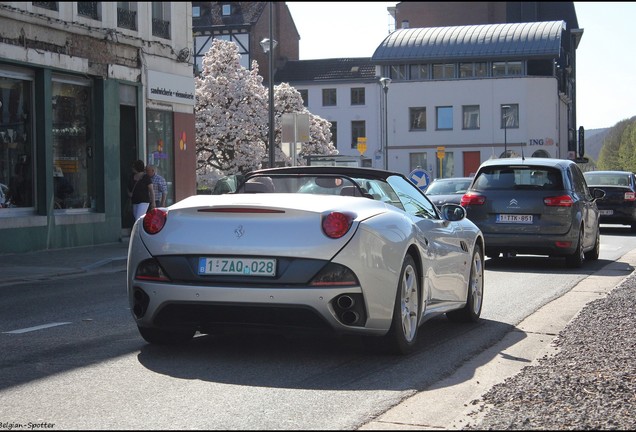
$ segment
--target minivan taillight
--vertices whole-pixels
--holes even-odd
[[[462,196],[460,203],[461,206],[464,207],[471,205],[482,205],[486,202],[486,197],[477,193],[469,192]]]
[[[546,197],[544,199],[544,204],[547,206],[570,207],[574,204],[572,197],[568,195],[560,195],[562,196]]]

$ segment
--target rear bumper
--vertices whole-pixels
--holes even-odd
[[[519,235],[503,234],[484,234],[487,256],[510,252],[520,254],[544,255],[555,256],[563,256],[570,255],[575,252],[578,239],[578,233],[571,232],[565,235],[548,235],[526,234]],[[557,242],[570,242],[570,247],[561,247],[557,246]]]

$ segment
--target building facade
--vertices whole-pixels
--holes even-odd
[[[132,216],[127,211],[127,184],[133,162],[138,159],[157,166],[159,172],[169,183],[169,204],[196,193],[194,129],[194,88],[192,56],[191,4],[186,2],[3,2],[0,6],[0,174],[0,182],[8,187],[0,213],[0,253],[21,252],[117,242],[133,224]]]

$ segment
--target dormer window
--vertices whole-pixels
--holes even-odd
[[[195,17],[199,17],[201,16],[200,11],[200,6],[193,6],[192,9],[192,16]]]
[[[222,7],[222,14],[223,16],[227,16],[231,15],[231,4],[223,4]]]

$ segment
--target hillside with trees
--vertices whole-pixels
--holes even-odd
[[[596,169],[601,170],[622,170],[636,172],[636,116],[623,120],[608,130],[602,145],[596,165]]]

